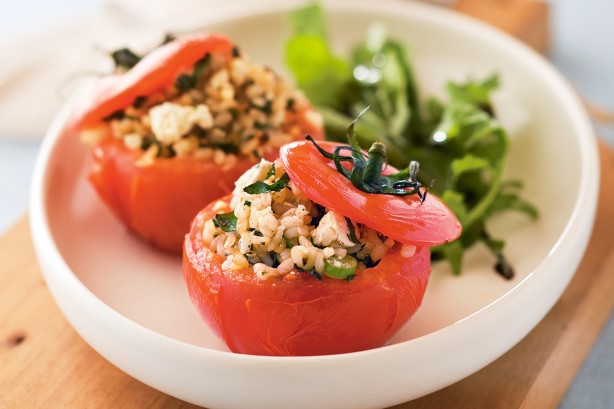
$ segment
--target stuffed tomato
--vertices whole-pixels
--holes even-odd
[[[261,355],[319,355],[352,352],[381,346],[404,325],[420,306],[430,275],[430,246],[446,243],[457,238],[461,230],[460,223],[438,198],[426,194],[426,188],[416,181],[417,164],[406,171],[394,173],[391,167],[385,167],[385,152],[381,144],[366,154],[354,147],[329,143],[296,142],[282,147],[281,158],[273,162],[263,160],[248,171],[237,181],[233,193],[211,203],[198,214],[184,243],[183,269],[191,299],[203,318],[233,352]]]
[[[321,120],[301,93],[295,90],[269,68],[252,62],[227,38],[213,34],[200,33],[174,39],[141,58],[124,50],[124,66],[115,74],[101,79],[88,90],[75,112],[69,125],[91,147],[92,157],[89,179],[101,198],[128,228],[158,248],[179,254],[184,237],[195,214],[207,203],[231,191],[237,178],[262,158],[275,159],[282,144],[304,137],[307,132],[322,137]]]

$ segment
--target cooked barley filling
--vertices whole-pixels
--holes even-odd
[[[137,98],[131,106],[116,112],[105,120],[109,125],[83,131],[82,139],[93,146],[109,134],[109,126],[112,137],[122,140],[127,149],[143,152],[137,164],[144,166],[150,165],[157,156],[166,158],[192,156],[198,159],[214,161],[217,165],[230,168],[237,162],[237,156],[247,156],[256,163],[260,157],[276,150],[282,145],[300,136],[300,130],[295,113],[304,111],[309,104],[302,93],[294,89],[268,67],[254,63],[236,51],[231,59],[207,54],[195,64],[193,71],[180,75],[172,86],[156,94]],[[317,125],[321,121],[318,115],[310,109],[307,120]]]
[[[263,159],[242,176],[237,182],[230,202],[218,201],[213,208],[218,212],[215,218],[206,222],[202,232],[205,245],[225,258],[222,266],[223,270],[236,270],[252,266],[258,278],[263,279],[283,275],[295,270],[308,272],[321,279],[321,275],[350,279],[366,268],[374,266],[397,242],[364,225],[356,223],[333,211],[314,203],[298,190],[285,172],[282,161],[269,162]],[[411,257],[417,249],[413,246],[400,244],[402,256]]]

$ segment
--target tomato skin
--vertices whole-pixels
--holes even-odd
[[[412,316],[421,303],[430,273],[430,254],[428,248],[418,248],[414,257],[405,258],[400,255],[398,244],[383,257],[378,265],[358,274],[351,282],[325,277],[320,281],[306,273],[292,272],[282,278],[259,280],[251,267],[231,272],[222,270],[223,258],[203,245],[202,236],[203,224],[215,215],[212,203],[197,215],[184,244],[183,271],[191,299],[204,319],[233,352],[258,355],[321,355],[353,352],[382,346]],[[230,195],[221,200],[229,201]]]
[[[124,73],[111,75],[100,79],[85,91],[69,122],[69,129],[78,130],[98,125],[102,119],[121,109],[128,107],[140,96],[147,96],[161,90],[174,83],[178,75],[192,69],[195,63],[207,53],[211,53],[217,56],[224,56],[230,60],[232,53],[233,43],[225,37],[217,34],[209,33],[196,33],[189,35],[183,36],[155,49],[144,57],[141,61],[128,71]]]
[[[136,165],[138,154],[125,148],[121,142],[110,139],[92,149],[92,163],[89,173],[89,179],[99,195],[116,216],[132,231],[160,249],[180,254],[184,237],[195,214],[207,203],[233,190],[235,180],[254,164],[248,160],[238,161],[235,167],[225,170],[210,161],[199,161],[191,157],[181,158],[157,158],[153,165],[140,167]]]
[[[385,235],[403,243],[429,247],[446,243],[454,240],[460,236],[461,224],[453,213],[435,195],[428,195],[423,204],[417,195],[401,197],[381,194],[372,194],[361,191],[357,188],[335,168],[333,161],[324,157],[310,142],[302,141],[283,145],[280,155],[289,176],[300,191],[313,201],[328,208],[332,209],[356,222],[364,224]],[[331,153],[341,144],[330,142],[318,142],[321,147]],[[385,173],[391,173],[395,170],[389,165]]]

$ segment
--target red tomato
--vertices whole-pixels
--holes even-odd
[[[421,303],[430,273],[430,254],[428,248],[418,248],[413,258],[404,258],[399,254],[399,243],[381,259],[378,265],[357,275],[351,282],[325,277],[320,281],[303,272],[292,272],[280,279],[259,280],[251,267],[236,271],[226,271],[221,268],[224,258],[204,246],[201,234],[205,222],[216,214],[212,203],[198,214],[184,244],[183,270],[191,298],[203,318],[234,352],[261,355],[320,355],[353,352],[382,346],[412,316]],[[230,200],[228,196],[221,200]]]
[[[203,57],[206,53],[231,58],[232,54],[233,43],[228,39],[220,35],[208,33],[198,33],[180,37],[152,51],[127,72],[108,76],[100,79],[91,87],[87,89],[73,115],[69,125],[71,129],[81,129],[98,125],[102,119],[121,109],[128,107],[140,96],[147,96],[164,89],[175,82],[178,75],[191,70],[196,62]]]
[[[239,157],[236,166],[224,171],[210,161],[200,161],[193,158],[156,158],[152,165],[141,167],[135,166],[139,153],[125,148],[123,144],[109,136],[92,150],[93,161],[90,171],[89,178],[99,195],[121,221],[131,230],[157,247],[172,252],[180,253],[184,236],[194,216],[203,206],[233,189],[235,180],[254,164],[253,157]],[[227,38],[218,35],[201,33],[182,37],[154,50],[126,73],[114,75],[101,79],[82,100],[67,127],[76,131],[101,124],[103,118],[132,104],[137,97],[146,96],[164,89],[175,82],[178,75],[192,69],[194,64],[207,53],[231,58],[233,45]],[[323,130],[308,122],[307,117],[312,108],[286,114],[288,121],[296,121],[301,131],[299,137],[310,134],[317,139],[323,138]],[[272,161],[279,155],[275,152],[266,157]]]
[[[121,142],[111,139],[94,148],[92,152],[93,161],[89,174],[89,178],[99,195],[121,221],[131,230],[160,249],[177,253],[181,251],[183,239],[196,213],[207,203],[231,191],[234,187],[234,181],[253,165],[249,160],[239,161],[237,165],[227,170],[223,170],[210,161],[200,161],[190,157],[184,158],[157,158],[152,166],[138,167],[135,163],[138,157],[137,153],[126,149]]]
[[[409,243],[419,246],[433,246],[452,241],[459,237],[461,232],[461,225],[454,214],[435,195],[428,195],[425,201],[421,202],[417,195],[403,197],[379,194],[369,194],[358,189],[336,169],[333,161],[326,158],[309,142],[302,141],[284,145],[281,150],[281,157],[289,177],[299,189],[311,200],[330,209],[332,209],[356,222],[364,224],[385,235],[403,243]],[[331,153],[340,144],[329,142],[319,142],[320,146]]]

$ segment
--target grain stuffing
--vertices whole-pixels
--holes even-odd
[[[266,66],[254,63],[235,49],[231,58],[207,54],[194,65],[193,71],[179,75],[173,85],[162,91],[135,99],[133,104],[108,116],[100,127],[82,130],[82,140],[93,146],[110,134],[124,144],[127,149],[142,153],[138,161],[138,166],[149,166],[156,158],[189,157],[210,161],[220,166],[230,168],[239,160],[247,159],[256,163],[260,158],[278,150],[281,145],[303,136],[297,113],[308,109],[308,102],[300,91],[294,89],[276,73]],[[317,127],[321,127],[321,119],[315,111],[310,110],[305,119]]]
[[[325,208],[312,201],[299,191],[288,177],[280,160],[270,162],[263,159],[243,175],[236,183],[230,201],[217,201],[213,209],[219,214],[204,224],[202,237],[205,245],[225,259],[221,267],[228,271],[243,269],[252,266],[257,277],[263,280],[285,275],[293,271],[306,271],[319,278],[323,275],[341,275],[345,278],[351,279],[362,271],[377,264],[390,248],[396,245],[401,246],[401,254],[409,258],[415,253],[415,247],[398,243],[366,226],[352,221],[330,209]]]

